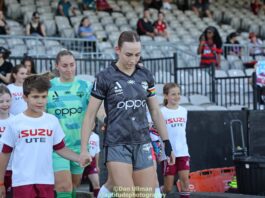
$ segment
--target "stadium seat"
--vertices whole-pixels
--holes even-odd
[[[107,48],[112,48],[112,47],[111,43],[107,42],[102,42],[98,44],[98,48],[101,52],[102,51]]]
[[[243,63],[241,60],[236,60],[232,62],[231,65],[231,69],[237,69],[242,70],[244,68]]]
[[[230,105],[232,106],[228,106],[227,109],[230,110],[235,111],[242,110],[242,108],[246,107],[242,105]]]
[[[44,24],[47,36],[54,36],[56,33],[56,25],[54,20],[53,19],[49,20],[48,19],[44,21]]]
[[[210,100],[207,96],[196,94],[192,95],[189,96],[190,102],[194,105],[207,105],[211,104],[211,101]]]
[[[26,42],[26,45],[28,49],[30,49],[35,46],[43,45],[41,41],[42,40],[36,39],[28,39],[24,42]]]
[[[252,76],[253,72],[254,72],[254,68],[249,68],[245,70],[246,76]]]
[[[244,70],[235,69],[232,69],[228,70],[228,76],[233,77],[241,76],[245,76],[245,75],[243,71]]]
[[[216,70],[215,73],[215,77],[220,78],[227,77],[227,73],[225,71],[221,70]]]
[[[181,95],[179,103],[181,105],[191,105],[190,101],[189,101],[188,97],[187,97],[183,95]]]
[[[27,53],[27,49],[25,45],[23,44],[18,44],[13,48],[11,50],[11,55],[17,57],[21,56],[21,54]]]
[[[185,105],[184,108],[188,111],[205,111],[205,108],[201,106],[193,105]]]
[[[211,105],[204,108],[209,111],[223,111],[227,110],[227,108],[223,106]]]

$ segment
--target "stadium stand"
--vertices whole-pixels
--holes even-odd
[[[163,10],[168,28],[169,38],[140,36],[143,44],[142,53],[142,58],[145,59],[145,66],[154,73],[155,79],[158,83],[177,81],[180,85],[184,95],[201,94],[206,96],[213,102],[212,94],[215,90],[216,97],[215,101],[217,105],[228,105],[225,103],[220,104],[218,98],[224,98],[229,101],[226,97],[227,93],[227,85],[234,88],[229,88],[229,92],[236,92],[244,96],[250,101],[252,90],[248,80],[254,69],[245,69],[244,63],[254,61],[252,56],[249,55],[249,32],[254,31],[262,40],[265,36],[265,29],[262,25],[265,19],[264,15],[255,16],[249,8],[250,4],[239,0],[217,0],[211,2],[210,9],[214,18],[199,18],[191,9],[183,11],[179,9],[176,3],[171,4],[172,10]],[[0,44],[10,49],[13,57],[19,57],[26,53],[35,57],[49,58],[53,58],[63,47],[72,50],[78,57],[83,58],[95,57],[109,59],[115,59],[115,43],[120,32],[126,30],[136,30],[136,24],[139,17],[142,16],[143,10],[142,2],[139,0],[122,1],[124,0],[108,0],[109,5],[118,12],[107,12],[90,10],[78,11],[76,16],[71,16],[69,21],[66,17],[60,16],[55,16],[57,5],[57,1],[44,0],[45,1],[23,0],[10,0],[5,2],[7,23],[10,29],[10,35],[6,36],[0,36]],[[197,51],[199,37],[204,29],[210,25],[215,26],[218,30],[224,42],[228,34],[232,32],[240,32],[237,38],[240,44],[236,46],[241,48],[241,56],[230,55],[226,58],[222,54],[221,66],[221,70],[215,70],[216,86],[212,84],[212,73],[208,71],[192,70],[199,65],[199,57]],[[85,46],[85,40],[77,38],[77,32],[80,21],[83,16],[88,16],[97,39],[96,43],[97,47],[95,52]],[[24,26],[29,22],[34,11],[38,11],[43,24],[45,25],[48,37],[42,38],[25,36]],[[81,61],[80,74],[93,75],[95,70],[91,73],[81,73],[92,71],[91,69],[85,69],[86,64]],[[240,88],[236,88],[226,83],[231,84],[228,79],[237,77],[245,79],[234,84]],[[150,9],[150,17],[152,21],[157,19],[157,10]],[[262,60],[264,56],[257,56],[255,60]],[[77,6],[74,0],[71,0],[72,5]],[[99,67],[108,65],[101,62]],[[93,67],[100,63],[95,61]],[[37,61],[40,63],[45,61],[43,59]],[[44,68],[50,68],[50,65]],[[38,71],[44,71],[42,68]],[[216,87],[213,91],[212,87]]]

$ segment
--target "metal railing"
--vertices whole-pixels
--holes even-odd
[[[97,45],[97,41],[88,41],[87,39],[79,38],[73,38],[51,37],[29,36],[22,36],[4,35],[0,35],[0,45],[5,46],[11,50],[11,56],[23,56],[24,52],[31,56],[40,57],[54,57],[60,51],[65,48],[74,52],[77,57],[81,57],[87,55],[91,53],[97,53],[98,51]]]
[[[217,105],[225,106],[238,105],[245,106],[252,109],[253,107],[253,89],[251,83],[251,77],[247,76],[244,76],[240,77],[229,77],[215,78],[215,88],[216,92],[215,96]]]
[[[245,106],[251,109],[255,106],[253,99],[253,90],[250,81],[250,77],[243,76],[241,77],[237,77],[215,78],[215,69],[213,66],[208,68],[192,67],[181,67],[177,64],[178,60],[178,52],[171,57],[154,58],[142,59],[143,63],[152,73],[157,83],[162,84],[170,82],[175,82],[179,84],[183,95],[189,96],[193,94],[200,94],[208,96],[212,101],[218,105],[226,106],[233,105],[240,105]],[[102,70],[109,66],[114,59],[108,59],[102,56],[101,57],[93,56],[88,56],[83,58],[76,58],[77,69],[76,73],[79,74],[95,75]],[[37,72],[40,73],[52,70],[55,66],[55,58],[39,57],[33,57],[36,67]],[[14,64],[17,64],[21,62],[22,57],[10,57],[10,61]]]

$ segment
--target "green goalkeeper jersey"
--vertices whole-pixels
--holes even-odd
[[[51,80],[51,87],[48,94],[48,102],[46,108],[47,112],[56,116],[59,120],[62,128],[65,134],[65,145],[74,151],[78,152],[80,151],[81,137],[81,130],[84,117],[90,97],[91,90],[92,86],[92,83],[86,81],[80,80],[75,78],[73,82],[61,82],[59,78],[55,78]]]

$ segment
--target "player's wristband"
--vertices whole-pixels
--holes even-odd
[[[167,157],[170,157],[171,156],[172,148],[169,140],[164,140],[163,143],[164,141],[165,149],[165,153]]]
[[[4,186],[4,182],[0,182],[0,186]]]

